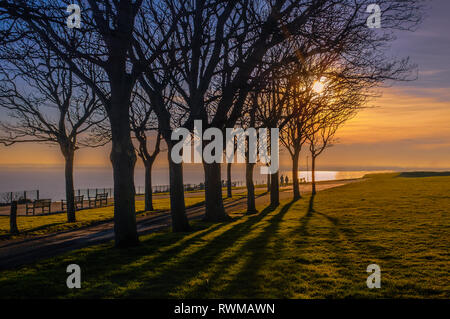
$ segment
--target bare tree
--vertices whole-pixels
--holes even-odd
[[[307,131],[312,122],[311,117],[320,112],[318,99],[322,95],[316,90],[323,85],[320,81],[322,75],[326,72],[327,68],[332,69],[340,56],[334,52],[327,52],[325,53],[319,53],[306,57],[301,63],[295,61],[286,65],[287,75],[291,80],[285,90],[289,93],[287,107],[294,110],[289,119],[281,129],[280,139],[285,149],[287,149],[291,157],[292,163],[293,191],[293,200],[301,198],[298,175],[299,173],[299,160],[301,149],[307,138]]]
[[[89,134],[92,129],[106,118],[98,108],[102,105],[95,93],[88,87],[74,78],[73,74],[60,59],[44,48],[39,46],[35,49],[28,48],[24,42],[21,46],[16,46],[14,51],[9,52],[9,59],[0,68],[0,107],[10,111],[11,122],[1,122],[1,128],[3,133],[0,137],[0,142],[6,145],[28,142],[33,143],[45,143],[58,145],[65,160],[65,180],[68,222],[76,222],[75,211],[73,169],[75,151],[82,146],[94,147],[103,145],[107,142],[103,139],[92,138]],[[20,56],[19,48],[25,48],[27,56]]]
[[[313,110],[307,120],[308,124],[304,132],[304,134],[309,145],[309,150],[311,154],[312,186],[312,194],[316,195],[316,183],[315,179],[316,163],[316,159],[327,148],[332,146],[335,139],[336,131],[347,121],[357,114],[357,112],[363,108],[368,99],[372,97],[370,90],[371,86],[367,83],[361,81],[357,84],[352,84],[350,87],[348,82],[344,80],[336,78],[330,81],[329,86],[325,83],[319,97],[313,101],[314,105]]]
[[[332,123],[324,121],[323,123],[317,123],[313,133],[307,135],[309,145],[309,149],[311,154],[311,162],[312,184],[312,194],[315,195],[316,193],[316,183],[315,179],[316,163],[316,159],[327,147],[331,147],[336,132],[339,127],[339,123]]]
[[[182,126],[192,130],[194,120],[201,120],[203,129],[209,128],[211,108],[216,108],[212,105],[217,100],[217,96],[209,96],[216,73],[221,71],[219,66],[227,52],[225,47],[231,39],[231,35],[237,32],[236,28],[242,22],[243,16],[242,11],[249,1],[243,1],[242,7],[240,1],[230,1],[226,2],[220,1],[197,0],[190,2],[178,2],[176,10],[180,12],[185,12],[181,16],[179,25],[175,30],[174,42],[179,49],[169,56],[171,62],[178,70],[180,78],[172,82],[178,93],[183,100],[182,102],[188,114]],[[221,221],[229,219],[223,206],[220,163],[208,163],[203,161],[205,180],[205,219],[212,221]],[[203,140],[202,150],[209,143]],[[226,81],[226,76],[224,71],[222,80]]]
[[[160,146],[161,142],[161,135],[158,129],[158,124],[151,107],[150,103],[136,93],[131,110],[131,126],[135,137],[138,142],[138,146],[136,148],[136,152],[143,162],[145,170],[145,211],[154,211],[152,193],[152,167],[156,158],[161,150]],[[147,135],[151,131],[156,132],[155,144],[151,152],[148,147],[149,139]]]
[[[288,119],[291,118],[296,110],[289,106],[290,97],[289,86],[290,79],[284,72],[286,65],[275,63],[282,58],[282,47],[271,51],[268,59],[260,74],[260,90],[251,94],[254,94],[253,102],[256,109],[256,117],[261,126],[268,128],[277,128],[281,130],[288,123]],[[279,175],[278,170],[270,176],[270,202],[272,206],[279,206]]]
[[[255,188],[253,178],[253,174],[255,163],[250,162],[250,153],[249,155],[250,147],[250,137],[247,141],[246,154],[246,164],[245,173],[247,192],[247,214],[255,214],[258,212],[256,208],[255,197]],[[249,117],[248,126],[250,128],[256,128],[256,111],[258,106],[257,103],[257,96],[254,94],[250,94],[250,98],[251,102],[250,107],[248,113],[248,119]]]
[[[173,53],[170,57],[171,64],[176,67],[181,78],[173,82],[184,102],[185,108],[188,114],[183,126],[192,130],[194,120],[201,120],[204,129],[212,127],[225,131],[226,127],[233,127],[242,114],[244,103],[252,86],[252,75],[269,49],[291,37],[299,37],[306,34],[311,35],[306,26],[328,9],[325,1],[273,1],[269,2],[257,1],[235,1],[200,0],[191,2],[179,2],[171,6],[175,12],[181,12],[179,26],[175,29]],[[222,198],[220,163],[204,163],[206,207],[205,220],[220,221],[229,219],[224,210]],[[205,142],[204,147],[209,143]]]
[[[171,139],[173,130],[181,125],[187,112],[177,96],[174,96],[173,90],[169,85],[168,81],[174,82],[178,81],[178,70],[176,66],[180,61],[169,58],[179,49],[174,44],[174,29],[179,27],[181,16],[187,13],[177,8],[178,3],[171,1],[162,1],[156,2],[146,1],[137,17],[136,33],[133,42],[133,48],[132,63],[143,68],[143,72],[139,79],[139,83],[153,109],[158,121],[159,131],[167,146],[168,152],[170,195],[170,203],[172,222],[172,230],[176,232],[190,231],[190,228],[185,209],[183,177],[183,170],[182,163],[176,163],[172,160],[171,153],[173,146],[178,142]],[[164,53],[156,57],[153,53],[156,50]]]
[[[114,226],[116,246],[121,247],[132,246],[138,244],[138,236],[136,227],[134,173],[136,158],[131,137],[130,112],[132,91],[146,64],[131,63],[133,41],[139,36],[136,26],[136,19],[144,3],[151,3],[151,0],[113,0],[105,1],[83,0],[78,1],[83,13],[81,28],[69,29],[66,24],[66,7],[56,0],[39,0],[34,2],[5,0],[0,2],[0,13],[10,21],[18,20],[14,28],[21,34],[34,33],[43,44],[63,60],[74,74],[92,88],[100,99],[107,113],[110,122],[112,143],[111,158],[114,176]],[[105,81],[101,86],[95,83],[83,71],[81,65],[86,63],[95,67],[99,73],[103,74]],[[161,54],[160,46],[156,45],[145,48],[149,58],[147,62],[154,60]],[[159,40],[164,43],[170,36],[170,32],[159,32],[163,35]],[[151,31],[158,26],[153,24]]]

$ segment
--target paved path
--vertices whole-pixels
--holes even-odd
[[[15,267],[36,261],[40,259],[51,257],[69,251],[92,245],[106,242],[114,239],[113,225],[113,221],[109,221],[97,225],[75,230],[57,233],[31,239],[25,239],[9,240],[0,242],[0,269],[6,269]],[[161,212],[156,215],[150,216],[137,216],[137,226],[139,235],[150,233],[161,229],[170,226],[171,222],[170,214],[167,212]],[[225,208],[228,213],[246,208],[246,197],[225,202]],[[204,206],[187,209],[187,215],[190,220],[202,218],[204,214]],[[340,186],[356,180],[348,180],[323,183],[317,185],[318,191],[329,188]],[[282,188],[280,192],[280,200],[287,199],[292,196],[292,188]],[[270,197],[266,194],[257,197],[256,202],[256,206],[267,204]],[[301,185],[301,192],[304,193],[308,191],[310,186],[306,185]]]

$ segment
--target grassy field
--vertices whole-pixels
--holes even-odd
[[[285,202],[275,209],[260,207],[261,213],[248,217],[241,212],[233,213],[234,221],[227,223],[211,224],[200,222],[193,223],[196,231],[189,233],[158,232],[141,238],[142,245],[128,250],[116,250],[110,243],[83,249],[18,269],[0,272],[0,297],[70,298],[75,297],[95,297],[114,298],[119,297],[222,298],[336,298],[357,297],[380,298],[450,298],[450,255],[449,251],[450,233],[450,177],[400,177],[396,174],[373,175],[361,182],[319,192],[314,200],[314,211],[308,211],[310,197],[306,197],[296,202]],[[71,290],[66,287],[66,266],[72,263],[80,264],[82,271],[82,288]],[[368,289],[366,285],[366,267],[374,262],[381,267],[381,289]]]
[[[44,235],[50,233],[75,229],[91,225],[102,221],[111,220],[115,211],[113,206],[81,210],[76,213],[77,222],[73,223],[67,223],[67,213],[60,213],[47,215],[25,216],[18,216],[17,221],[18,227],[21,233],[15,236],[10,236],[9,231],[9,216],[0,216],[0,238],[6,239]],[[155,198],[154,199],[154,206],[156,210],[152,212],[144,212],[144,200],[136,200],[136,211],[139,212],[138,215],[147,214],[156,214],[157,212],[169,209],[170,203],[168,198]],[[204,202],[204,195],[200,194],[198,196],[186,198],[186,206],[191,206],[198,205]]]

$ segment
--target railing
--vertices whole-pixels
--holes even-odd
[[[79,189],[75,190],[75,194],[76,196],[80,196],[84,195],[85,199],[92,197],[94,197],[98,194],[102,194],[106,193],[108,194],[108,198],[112,198],[114,194],[114,188],[89,188],[85,189]]]
[[[29,191],[7,192],[0,192],[0,206],[9,206],[12,201],[18,201],[19,204],[23,204],[27,202],[31,202],[40,198],[40,190],[27,190]],[[79,196],[84,195],[85,198],[94,197],[98,194],[107,193],[109,198],[114,198],[114,188],[89,188],[85,189],[75,189],[75,196]],[[203,182],[198,184],[184,184],[184,191],[193,191],[204,190],[205,186]],[[169,192],[170,190],[170,185],[155,185],[151,187],[154,194]],[[143,195],[145,192],[145,186],[136,186],[136,195]],[[232,187],[240,187],[245,186],[245,182],[241,181],[232,181]],[[254,181],[255,186],[267,184],[265,181]],[[227,187],[227,182],[222,180],[222,187]]]
[[[29,191],[7,192],[1,192],[0,195],[0,206],[9,206],[13,201],[17,201],[20,205],[21,204],[33,201],[39,199],[39,190],[27,190]]]
[[[205,186],[203,182],[198,184],[184,184],[184,191],[189,191],[204,190]],[[162,193],[169,192],[170,190],[170,185],[155,185],[153,186],[152,187],[152,193]],[[139,195],[143,195],[145,192],[145,186],[136,186],[136,194]],[[241,181],[236,181],[232,182],[232,187],[237,187],[246,185],[245,184],[245,183]],[[226,187],[227,186],[226,181],[222,181],[222,187]]]

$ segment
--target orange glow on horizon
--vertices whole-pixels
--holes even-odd
[[[433,89],[404,87],[384,89],[382,97],[369,104],[376,107],[363,110],[355,117],[338,130],[337,135],[339,142],[323,154],[319,160],[319,165],[358,167],[390,166],[397,167],[422,167],[450,168],[450,101],[450,88]],[[58,147],[41,144],[18,144],[10,147],[0,146],[0,166],[22,165],[37,166],[61,166],[64,162]],[[76,153],[75,160],[75,166],[111,167],[109,159],[110,145],[95,149],[83,148]],[[167,167],[167,154],[160,154],[154,167],[161,168]],[[280,163],[284,166],[290,166],[289,153],[280,149]],[[139,159],[136,166],[142,166]],[[200,164],[199,169],[203,169]]]

